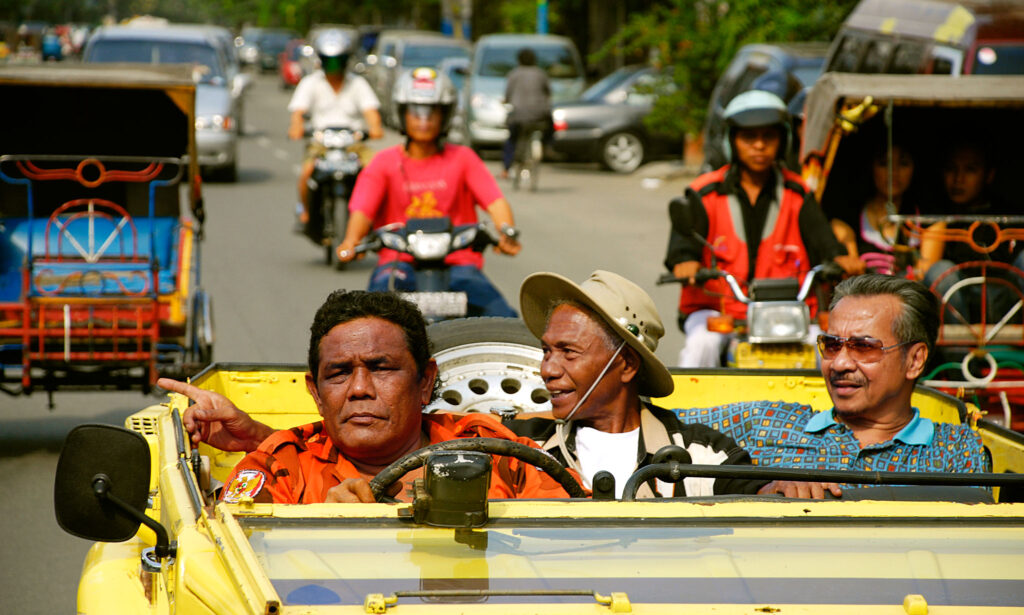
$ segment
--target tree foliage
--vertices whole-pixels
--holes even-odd
[[[856,4],[856,0],[705,0],[665,0],[648,12],[633,14],[624,27],[595,54],[595,60],[616,50],[626,55],[647,55],[655,64],[673,67],[673,75],[678,87],[675,93],[659,97],[646,121],[659,131],[679,136],[698,133],[703,125],[711,93],[718,78],[742,45],[763,42],[828,41],[834,36],[843,20]]]

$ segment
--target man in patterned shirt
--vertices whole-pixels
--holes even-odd
[[[938,303],[934,294],[918,282],[876,274],[868,274],[847,279],[835,288],[827,332],[818,337],[822,373],[834,406],[830,412],[816,412],[809,406],[796,403],[758,401],[724,405],[720,407],[676,410],[681,420],[701,422],[728,435],[749,452],[755,465],[851,470],[985,472],[990,464],[979,437],[969,425],[937,423],[922,417],[910,403],[914,386],[924,369],[938,334]],[[836,484],[802,484],[801,489],[827,488],[836,493]]]

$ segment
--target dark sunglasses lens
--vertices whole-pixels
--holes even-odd
[[[824,358],[831,359],[840,351],[843,345],[843,340],[837,337],[823,334],[818,339],[820,351]]]
[[[881,351],[882,345],[879,340],[867,339],[849,339],[846,343],[853,357],[859,361],[876,361],[881,358]]]

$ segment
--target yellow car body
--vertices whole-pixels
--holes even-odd
[[[1024,602],[1024,503],[971,503],[928,501],[815,501],[753,496],[724,496],[638,501],[550,500],[491,500],[487,525],[472,530],[417,525],[401,513],[408,504],[339,504],[287,505],[216,502],[205,495],[209,480],[224,480],[239,456],[200,446],[194,455],[179,419],[189,400],[174,394],[168,403],[147,408],[127,418],[126,427],[144,436],[152,457],[148,515],[166,527],[177,551],[156,570],[142,561],[156,539],[148,528],[123,543],[95,543],[86,559],[78,595],[78,614],[152,613],[297,615],[359,613],[598,614],[602,613],[703,614],[976,614],[1020,613]],[[258,368],[215,365],[192,383],[224,394],[256,418],[281,428],[319,419],[305,386],[303,367]],[[667,408],[753,399],[783,399],[828,408],[828,397],[820,377],[811,372],[725,371],[675,372],[676,393],[656,403]],[[1024,466],[1024,439],[968,413],[992,454],[996,472],[1019,472]],[[922,388],[915,399],[923,414],[937,420],[960,420],[964,409],[951,398]]]

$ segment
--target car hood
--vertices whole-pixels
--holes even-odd
[[[196,116],[213,115],[224,115],[230,113],[232,101],[230,93],[227,87],[207,84],[198,84],[196,90]]]

